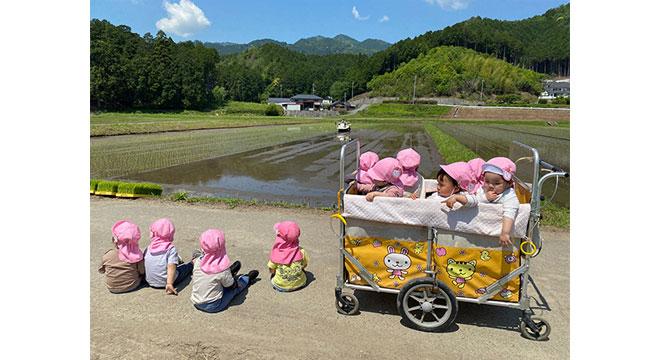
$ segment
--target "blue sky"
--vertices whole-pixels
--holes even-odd
[[[227,42],[246,43],[256,39],[269,38],[292,43],[299,39],[319,35],[330,37],[340,34],[345,34],[359,40],[370,38],[381,39],[392,43],[402,39],[441,29],[474,16],[478,16],[504,20],[518,20],[541,14],[549,9],[569,2],[565,0],[344,0],[325,1],[309,0],[251,0],[235,1],[213,0],[92,0],[90,4],[90,18],[106,19],[115,25],[126,25],[141,35],[147,32],[154,34],[161,28],[176,41],[195,40],[214,42]]]

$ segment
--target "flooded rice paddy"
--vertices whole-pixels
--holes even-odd
[[[133,181],[145,181],[161,184],[167,193],[185,191],[191,196],[230,197],[251,200],[281,201],[312,206],[332,206],[336,201],[336,194],[339,187],[339,154],[341,146],[348,139],[339,139],[332,123],[297,126],[279,126],[237,129],[204,130],[179,133],[117,136],[92,140],[92,177],[105,177]],[[508,156],[511,140],[517,140],[538,148],[543,159],[570,171],[568,129],[538,126],[437,123],[438,128],[459,141],[485,159],[495,156]],[[420,123],[411,122],[394,124],[359,123],[348,136],[361,142],[361,152],[374,151],[383,157],[396,155],[399,150],[412,147],[422,155],[420,173],[427,178],[433,178],[439,164],[444,162],[435,145]],[[554,203],[569,206],[569,181],[560,181]],[[348,149],[346,167],[347,174],[356,168],[356,157],[353,148]],[[552,194],[556,183],[552,182],[543,189],[547,198]]]
[[[336,194],[340,185],[339,164],[339,155],[341,146],[347,139],[340,139],[333,131],[328,133],[310,138],[241,153],[204,160],[167,168],[128,175],[127,179],[160,183],[169,191],[186,191],[199,196],[232,197],[244,199],[258,199],[272,201],[282,201],[313,206],[330,206],[336,202]],[[421,126],[413,125],[406,127],[406,131],[369,129],[353,131],[349,136],[361,142],[361,152],[374,151],[382,157],[393,156],[402,148],[413,147],[423,156],[420,171],[424,176],[433,176],[437,165],[441,160],[434,143]],[[355,146],[346,151],[346,169],[347,173],[356,168]]]

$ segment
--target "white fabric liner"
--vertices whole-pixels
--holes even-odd
[[[341,215],[348,219],[358,219],[374,221],[385,223],[413,225],[438,228],[453,231],[499,237],[501,232],[502,216],[502,204],[480,204],[476,207],[470,208],[463,208],[460,204],[456,204],[454,209],[450,209],[437,198],[433,199],[421,199],[413,200],[406,198],[384,197],[376,197],[373,202],[367,202],[364,195],[345,195],[344,196],[344,211]],[[530,204],[521,204],[512,231],[512,237],[519,238],[524,237],[526,233],[530,211]]]

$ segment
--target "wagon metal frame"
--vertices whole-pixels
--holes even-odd
[[[346,288],[368,291],[397,294],[397,306],[402,317],[414,328],[425,331],[442,331],[453,323],[458,309],[457,301],[498,306],[521,310],[520,330],[523,336],[532,340],[547,340],[551,328],[547,320],[534,316],[530,306],[530,297],[527,291],[530,281],[529,273],[533,257],[540,253],[543,244],[539,229],[541,215],[541,190],[546,181],[569,176],[568,172],[541,159],[538,151],[531,146],[515,141],[513,145],[530,152],[531,156],[520,158],[515,161],[530,161],[532,166],[532,180],[527,185],[531,188],[530,211],[525,238],[521,239],[521,257],[520,266],[485,288],[485,292],[478,299],[454,295],[451,289],[436,278],[436,270],[432,254],[433,244],[437,237],[435,229],[429,227],[427,233],[426,276],[410,280],[400,289],[393,289],[380,286],[375,282],[367,269],[345,249],[346,223],[341,216],[344,209],[344,196],[347,191],[344,174],[346,162],[346,151],[351,146],[355,146],[356,164],[359,164],[360,150],[360,142],[357,138],[341,146],[339,159],[340,171],[340,184],[338,194],[338,214],[334,216],[340,220],[339,245],[339,270],[335,291],[337,312],[347,315],[357,314],[359,307],[358,299],[351,293],[342,291]],[[520,275],[520,294],[517,302],[491,300],[506,284]],[[346,278],[346,259],[358,270],[362,278],[368,285],[351,284]],[[421,321],[412,314],[411,308],[407,304],[410,296],[420,303],[414,309],[423,311]],[[430,322],[424,322],[427,312],[437,319]],[[434,308],[445,310],[443,316],[438,317]],[[548,172],[542,175],[542,171]],[[436,303],[439,298],[440,304]]]

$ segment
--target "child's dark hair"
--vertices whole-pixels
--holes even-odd
[[[455,179],[450,176],[441,168],[437,173],[436,178],[436,179],[441,177],[442,176],[446,177],[451,180],[452,184],[457,187],[459,187],[458,183]]]

